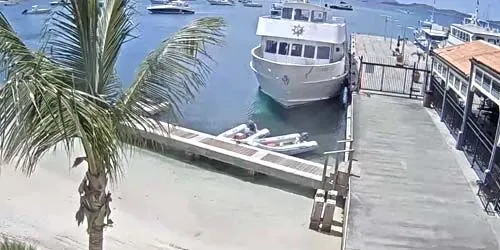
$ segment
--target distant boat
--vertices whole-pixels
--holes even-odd
[[[424,51],[426,51],[431,48],[434,49],[441,47],[443,47],[448,37],[449,33],[449,29],[436,23],[434,20],[434,6],[430,18],[418,22],[419,26],[414,32],[414,37],[415,39],[414,44]]]
[[[164,4],[168,4],[169,2],[169,0],[150,0],[151,4],[153,5]]]
[[[351,10],[352,12],[353,8],[352,5],[348,4],[347,2],[341,1],[338,4],[330,5],[330,8],[334,9],[345,10]]]
[[[234,5],[234,2],[230,0],[206,0],[212,5]]]
[[[192,14],[196,13],[190,8],[188,4],[182,1],[176,0],[178,1],[173,1],[167,4],[161,5],[153,5],[146,8],[153,14]]]
[[[401,9],[397,9],[398,11],[404,14],[408,14],[409,15],[413,14],[413,12],[407,10]]]
[[[243,6],[248,7],[257,7],[259,8],[263,6],[261,3],[258,3],[250,1],[246,1],[242,2],[243,4]]]
[[[50,13],[50,9],[48,8],[41,8],[37,5],[34,5],[30,10],[26,9],[21,13],[24,14],[45,14]]]
[[[0,1],[0,3],[1,3],[5,6],[9,6],[18,5],[19,3],[19,1]]]
[[[49,4],[52,6],[59,6],[67,4],[68,4],[70,3],[66,0],[60,0],[58,1],[51,1]]]

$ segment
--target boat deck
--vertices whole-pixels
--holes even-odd
[[[317,189],[322,187],[322,179],[323,165],[321,164],[282,154],[273,152],[243,144],[239,144],[226,138],[222,138],[190,129],[163,123],[165,127],[163,131],[159,129],[152,131],[145,131],[139,128],[136,128],[142,136],[162,145],[167,145],[172,148],[184,151],[240,167],[248,170],[253,171],[271,176],[304,186]],[[327,169],[327,176],[329,176],[331,165]],[[169,130],[169,133],[164,132]],[[326,188],[331,190],[331,187]]]

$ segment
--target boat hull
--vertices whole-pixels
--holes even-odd
[[[243,5],[246,7],[254,7],[258,8],[263,7],[263,5],[259,3],[244,3]]]
[[[330,8],[340,10],[346,10],[351,11],[354,9],[351,7],[339,6],[333,5],[331,6],[330,7]]]
[[[196,13],[192,10],[184,9],[147,9],[149,10],[151,14],[192,14]]]
[[[338,95],[343,84],[347,74],[345,64],[345,58],[338,62],[322,65],[296,65],[276,63],[262,58],[256,55],[256,49],[261,49],[258,47],[252,51],[252,60],[249,65],[254,72],[259,83],[261,92],[269,96],[287,109],[300,105],[316,101],[326,100]]]
[[[24,14],[35,15],[46,14],[50,13],[50,10],[48,9],[44,9],[42,10],[29,10],[22,13]]]
[[[210,5],[233,5],[235,4],[231,1],[227,1],[213,0],[206,0],[208,1]]]

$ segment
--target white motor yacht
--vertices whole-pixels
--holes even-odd
[[[37,5],[33,5],[31,9],[26,9],[21,13],[24,14],[45,14],[50,13],[50,9],[48,8],[41,8]]]
[[[231,0],[206,0],[212,5],[234,5],[234,2]]]
[[[328,99],[334,96],[338,95],[347,74],[346,60],[347,56],[347,40],[345,19],[332,16],[330,8],[309,3],[305,1],[290,1],[284,2],[281,11],[281,16],[263,16],[259,18],[256,34],[262,38],[260,44],[251,51],[252,58],[250,65],[256,76],[262,92],[275,100],[286,108],[311,102]]]
[[[175,1],[169,2],[168,4],[158,5],[154,5],[147,7],[147,11],[148,10],[153,14],[193,14],[196,12],[192,9],[191,9],[187,3],[182,1],[177,0]]]
[[[164,5],[169,3],[169,0],[150,0],[151,4],[154,5]]]
[[[414,43],[424,51],[431,49],[435,49],[444,46],[444,42],[448,37],[449,29],[436,23],[434,20],[434,15],[435,9],[433,8],[430,18],[423,21],[419,21],[419,27],[414,31],[415,41]]]
[[[8,0],[4,1],[0,1],[0,4],[3,4],[5,6],[11,6],[18,5],[19,3],[19,1],[17,0]]]

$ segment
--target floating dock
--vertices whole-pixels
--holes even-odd
[[[295,157],[269,151],[243,144],[239,144],[227,138],[223,138],[182,127],[173,125],[166,123],[161,123],[164,129],[159,129],[152,131],[145,131],[140,128],[137,129],[141,136],[161,145],[166,145],[174,149],[209,158],[245,169],[254,172],[260,173],[287,181],[293,183],[316,189],[322,188],[324,165]],[[327,178],[333,167],[327,166],[325,171]],[[331,185],[326,182],[326,190],[332,189]]]

